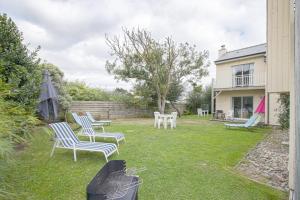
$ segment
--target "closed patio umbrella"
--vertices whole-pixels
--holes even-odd
[[[43,74],[43,81],[41,85],[41,91],[40,96],[39,98],[40,102],[38,106],[38,111],[41,117],[45,120],[50,121],[54,121],[57,119],[58,115],[58,105],[59,107],[57,91],[52,82],[50,74],[48,71],[49,70],[45,70]]]
[[[265,95],[261,100],[258,106],[255,111],[255,113],[260,113],[258,114],[262,113],[265,113]]]

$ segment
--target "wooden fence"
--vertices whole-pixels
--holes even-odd
[[[85,114],[85,112],[89,112],[98,119],[108,119],[127,118],[148,117],[152,117],[153,115],[154,110],[143,108],[131,106],[129,106],[123,103],[114,102],[106,101],[73,101],[70,110],[71,112],[75,112],[81,114]],[[185,109],[185,105],[183,104],[176,104],[176,106],[182,114]],[[172,109],[170,109],[170,111],[175,111]]]

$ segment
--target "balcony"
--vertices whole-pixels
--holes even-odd
[[[255,85],[253,83],[253,74],[248,74],[246,75],[237,75],[233,76],[233,81],[232,79],[233,87],[247,87]]]
[[[266,78],[266,74],[263,70],[262,72],[240,75],[233,75],[230,73],[218,73],[216,78],[213,82],[213,88],[218,91],[223,90],[221,91],[229,90],[227,91],[234,90],[238,90],[259,89],[264,89],[265,87]]]

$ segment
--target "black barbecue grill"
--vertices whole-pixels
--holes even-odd
[[[88,185],[87,188],[87,199],[90,200],[137,200],[138,198],[138,187],[140,183],[139,177],[132,175],[126,174],[126,162],[123,160],[112,160],[107,163],[96,175]]]

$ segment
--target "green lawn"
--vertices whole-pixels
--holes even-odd
[[[125,133],[127,142],[119,147],[120,155],[114,155],[108,159],[123,159],[127,161],[128,167],[146,167],[147,170],[139,174],[144,182],[139,191],[139,198],[149,200],[158,199],[162,200],[189,199],[219,200],[224,199],[242,200],[287,199],[287,194],[251,181],[238,175],[232,167],[238,163],[248,150],[261,140],[269,129],[256,129],[252,131],[225,129],[222,123],[213,122],[193,116],[189,116],[178,120],[176,130],[154,129],[150,119],[142,119],[115,121],[107,130],[116,131],[121,131]],[[50,199],[62,200],[77,199],[85,199],[86,185],[105,163],[103,156],[99,153],[79,152],[77,157],[78,161],[74,163],[72,151],[57,149],[53,158],[48,157],[52,146],[51,137],[46,133],[44,126],[36,129],[30,145],[25,151],[19,151],[16,156],[16,164],[11,167],[9,180],[23,199],[43,200]]]

